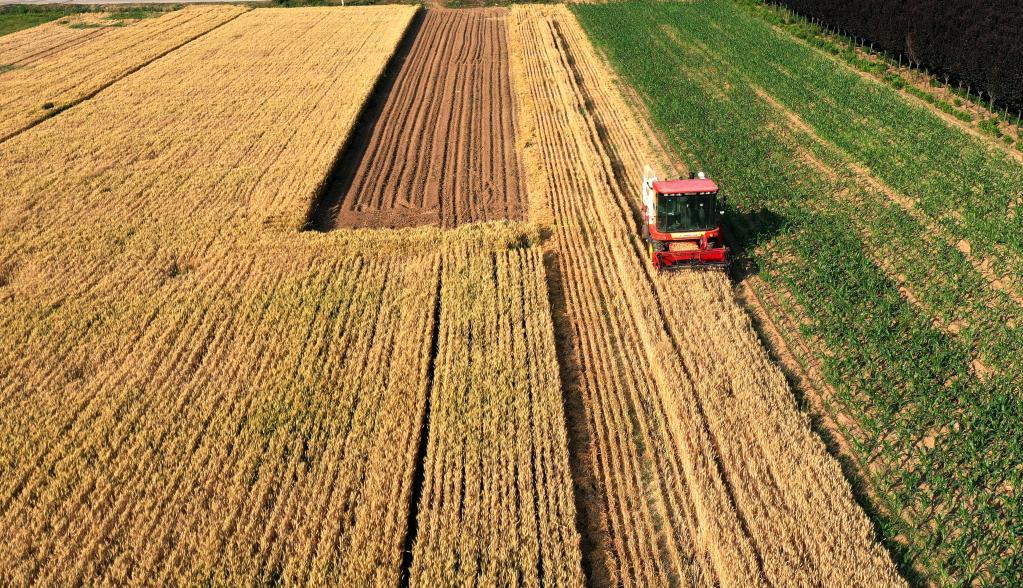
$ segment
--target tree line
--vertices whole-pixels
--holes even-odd
[[[807,17],[814,17],[826,25],[908,59],[971,89],[974,94],[981,92],[982,98],[1010,108],[1023,108],[1023,3],[1018,0],[860,0],[854,3],[843,0],[771,0]]]

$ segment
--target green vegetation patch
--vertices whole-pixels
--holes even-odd
[[[946,86],[935,76],[930,78],[929,85],[936,88],[945,87],[954,97],[951,103],[932,94],[907,83],[902,76],[890,71],[888,67],[902,67],[902,57],[897,61],[885,51],[873,53],[873,59],[865,59],[857,49],[854,38],[841,36],[833,31],[826,31],[818,24],[813,24],[784,7],[755,0],[736,0],[744,7],[757,16],[814,46],[844,60],[848,64],[862,71],[877,75],[895,87],[908,92],[966,123],[972,123],[975,119],[970,113],[960,110],[965,98],[980,107],[984,107],[984,100],[968,85]],[[1005,119],[1017,127],[1021,124],[1020,109],[1016,110],[1015,117],[1007,108],[1001,112]],[[997,138],[1004,138],[1000,130],[981,125],[979,129]],[[998,117],[998,108],[991,113]],[[867,49],[861,45],[861,50]]]
[[[98,28],[110,26],[124,26],[125,21],[158,17],[167,12],[181,9],[184,5],[135,6],[119,7],[105,7],[101,5],[76,6],[62,5],[18,5],[0,6],[0,35],[8,34],[74,14],[103,11],[112,13],[106,17],[107,23],[78,23],[68,24],[69,28],[77,29]]]
[[[105,19],[112,20],[137,20],[157,17],[168,11],[165,9],[160,9],[137,7],[131,7],[114,12],[108,15]],[[172,9],[177,9],[181,7],[176,6]]]
[[[730,195],[726,226],[739,251],[785,311],[801,319],[800,330],[836,395],[826,400],[829,412],[844,415],[843,434],[865,478],[857,481],[883,539],[910,580],[940,584],[1023,584],[1023,502],[1019,493],[1023,476],[1023,364],[1023,308],[1004,287],[989,284],[989,275],[1023,276],[1023,239],[1017,207],[1023,208],[1023,164],[948,123],[928,108],[907,102],[893,87],[869,79],[832,57],[835,52],[809,45],[758,17],[745,1],[703,0],[690,3],[639,2],[571,6],[595,45],[605,53],[622,78],[636,88],[656,127],[694,169],[705,169]]]
[[[98,28],[115,27],[124,26],[124,23],[120,22],[115,23],[74,23],[66,25],[69,29],[89,29]]]
[[[67,7],[55,8],[22,6],[16,5],[14,6],[0,6],[0,36],[8,34],[55,20],[79,10]]]

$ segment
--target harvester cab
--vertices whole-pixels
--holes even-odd
[[[642,209],[644,221],[644,237],[648,244],[648,252],[652,264],[656,269],[693,268],[714,268],[727,269],[728,251],[724,244],[719,221],[724,213],[724,198],[715,182],[705,176],[703,172],[691,173],[688,179],[658,180],[652,169],[645,166],[642,188]]]

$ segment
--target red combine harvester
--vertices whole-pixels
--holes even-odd
[[[728,264],[728,249],[724,245],[719,221],[724,212],[724,197],[718,198],[719,187],[701,172],[690,175],[690,179],[658,180],[649,165],[644,170],[642,190],[642,208],[645,225],[644,237],[648,243],[648,250],[653,266],[658,269],[668,269],[685,267],[726,269]]]

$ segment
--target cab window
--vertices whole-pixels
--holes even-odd
[[[714,228],[716,208],[716,195],[712,194],[695,195],[677,194],[658,194],[657,198],[656,227],[660,232],[681,232],[697,230],[705,230]]]

